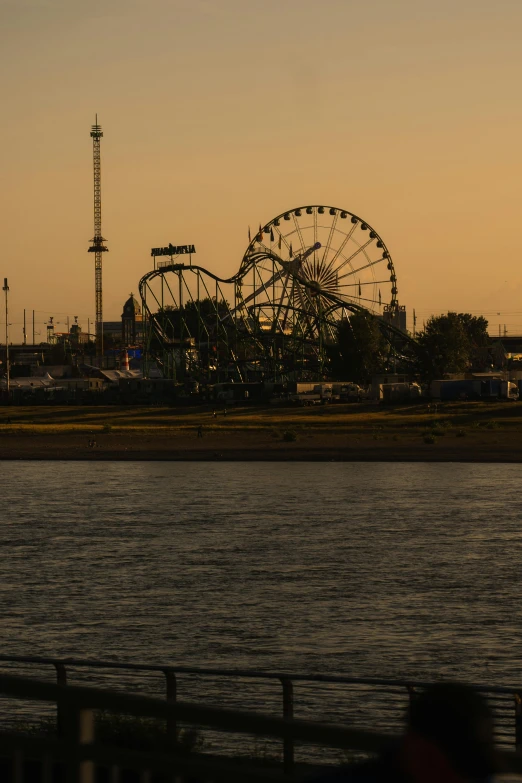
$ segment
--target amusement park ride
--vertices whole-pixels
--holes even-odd
[[[393,314],[398,312],[397,279],[391,256],[382,238],[367,222],[347,210],[321,205],[309,205],[284,212],[264,225],[250,242],[237,273],[226,280],[191,262],[195,247],[188,245],[153,249],[154,268],[141,279],[139,286],[145,324],[145,373],[155,364],[165,377],[203,382],[264,380],[268,381],[325,379],[329,377],[329,346],[335,343],[339,322],[360,311],[375,317],[389,348],[389,362],[411,362],[415,356],[415,341],[393,324]],[[182,255],[189,254],[189,264],[179,262]],[[170,256],[168,260],[158,261],[159,256]]]

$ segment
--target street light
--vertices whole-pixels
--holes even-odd
[[[7,399],[9,402],[10,390],[10,372],[9,349],[8,321],[8,291],[9,293],[8,279],[4,277],[4,285],[2,290],[5,292],[5,324],[6,346],[6,370],[7,392]]]

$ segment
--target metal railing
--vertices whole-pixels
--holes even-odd
[[[392,745],[393,737],[355,728],[266,716],[248,712],[218,708],[183,702],[172,703],[158,699],[86,687],[57,685],[27,678],[0,675],[0,694],[18,699],[36,701],[55,702],[64,720],[61,731],[52,737],[36,737],[21,733],[0,732],[0,755],[11,757],[14,783],[24,783],[24,762],[37,760],[42,766],[42,780],[48,783],[53,778],[53,768],[56,763],[65,766],[67,783],[94,783],[95,765],[110,768],[111,781],[119,781],[122,770],[132,770],[140,773],[142,783],[150,783],[152,773],[164,774],[168,779],[218,781],[258,781],[275,780],[274,771],[244,766],[199,756],[180,756],[174,752],[138,751],[110,746],[96,741],[94,715],[96,711],[103,710],[139,717],[154,718],[172,726],[179,720],[194,725],[211,727],[224,732],[245,733],[277,738],[286,743],[300,741],[375,754]]]
[[[94,713],[101,710],[174,723],[179,720],[195,725],[212,727],[221,731],[252,734],[277,738],[285,742],[306,742],[376,754],[390,747],[397,740],[392,736],[351,727],[266,716],[248,712],[211,707],[182,702],[171,703],[162,700],[92,688],[58,685],[25,678],[0,675],[0,695],[34,701],[55,702],[66,719],[62,731],[54,737],[37,737],[16,733],[0,733],[0,756],[11,759],[13,783],[24,783],[25,763],[29,761],[39,763],[42,783],[51,783],[55,778],[70,783],[94,783],[96,768],[108,768],[112,783],[119,783],[122,773],[128,770],[139,773],[141,783],[150,783],[153,774],[160,776],[160,780],[184,782],[201,780],[210,783],[253,781],[253,783],[277,779],[279,775],[272,770],[245,766],[198,756],[181,756],[173,752],[140,751],[112,746],[96,741]],[[522,755],[503,753],[505,768],[512,772],[522,772]],[[57,776],[56,764],[62,768]]]
[[[397,732],[401,730],[406,706],[417,691],[424,689],[432,683],[426,681],[334,675],[306,674],[287,672],[268,672],[244,669],[227,669],[208,667],[191,667],[166,664],[150,664],[127,662],[33,656],[18,656],[0,655],[0,660],[7,663],[52,666],[56,673],[56,684],[63,688],[67,683],[69,669],[91,669],[159,673],[164,677],[166,702],[170,704],[178,703],[178,681],[181,675],[278,682],[281,688],[281,703],[283,720],[293,720],[295,708],[294,683],[301,683],[351,686],[356,689],[356,699],[369,700],[371,695],[374,699],[372,703],[374,710],[370,720],[372,728],[379,724],[379,716],[385,730]],[[474,683],[473,687],[487,697],[491,704],[496,717],[496,738],[500,747],[522,750],[522,686],[486,686]],[[295,740],[290,736],[284,736],[283,741],[283,766],[286,773],[291,773],[294,768]],[[167,719],[167,733],[174,738],[177,730],[176,713],[171,713]],[[58,726],[62,725],[64,720],[58,704]],[[357,716],[357,724],[362,725],[362,719]],[[375,700],[376,693],[380,700]]]

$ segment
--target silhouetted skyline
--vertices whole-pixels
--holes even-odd
[[[358,213],[378,230],[390,248],[398,275],[400,303],[417,312],[418,328],[430,313],[449,309],[484,312],[494,331],[499,321],[522,333],[522,274],[519,269],[518,226],[520,207],[520,109],[517,99],[522,60],[519,44],[522,8],[518,0],[451,0],[354,3],[349,0],[115,0],[70,3],[65,0],[5,0],[0,11],[4,122],[0,130],[4,151],[2,201],[3,231],[2,276],[9,277],[14,340],[24,307],[42,312],[41,320],[58,313],[94,317],[94,268],[87,250],[92,234],[92,170],[90,129],[96,111],[105,133],[102,146],[103,231],[110,251],[104,258],[104,318],[118,318],[127,295],[150,266],[151,246],[195,243],[200,264],[224,274],[235,272],[248,242],[248,225],[254,230],[283,210],[311,203],[331,204]]]

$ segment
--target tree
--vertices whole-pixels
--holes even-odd
[[[358,312],[353,314],[347,319],[343,319],[339,324],[337,330],[338,341],[331,354],[333,373],[340,378],[363,384],[368,383],[373,375],[381,370],[386,360],[387,350],[387,345],[381,333],[377,319],[368,313]]]
[[[217,320],[221,321],[229,311],[229,304],[223,299],[216,302],[216,297],[207,297],[198,301],[189,300],[181,309],[171,305],[167,305],[151,316],[161,327],[166,336],[170,338],[179,338],[182,333],[184,337],[198,337],[200,332],[203,340],[208,333],[215,332]]]
[[[423,372],[428,379],[441,378],[444,374],[463,372],[471,367],[476,350],[489,344],[489,337],[487,331],[488,323],[485,318],[463,313],[448,312],[446,315],[434,316],[427,321],[424,331],[418,336],[418,341],[424,350]]]
[[[461,320],[471,342],[472,348],[481,348],[489,345],[490,341],[488,330],[488,321],[482,316],[475,316],[465,313],[461,313],[456,316]]]

